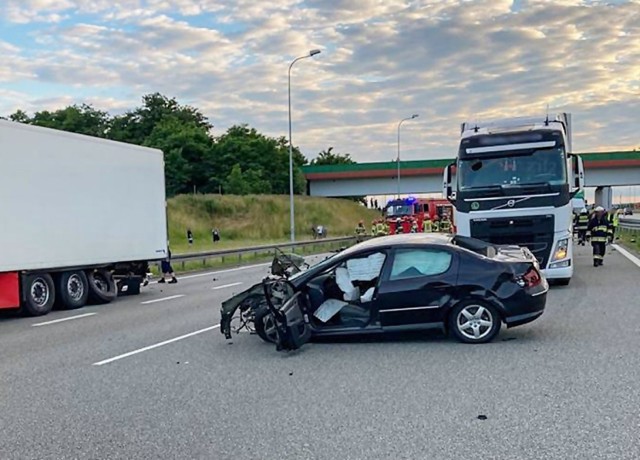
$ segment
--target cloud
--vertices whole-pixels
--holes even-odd
[[[85,0],[9,0],[1,17],[14,27],[28,27],[21,41],[0,32],[0,53],[11,57],[0,62],[0,82],[31,88],[20,96],[25,107],[36,109],[38,104],[87,102],[87,94],[113,111],[136,105],[144,92],[159,91],[205,110],[219,133],[235,123],[247,123],[270,135],[279,136],[287,133],[287,68],[292,60],[318,47],[323,54],[298,62],[292,70],[292,91],[294,140],[310,158],[329,145],[362,161],[388,160],[395,155],[397,121],[417,111],[421,117],[402,126],[403,158],[451,157],[456,150],[459,123],[468,119],[544,113],[545,109],[570,111],[574,114],[577,150],[630,149],[640,144],[635,125],[640,115],[640,1],[608,1],[477,0],[472,2],[445,0],[273,0],[265,3],[252,0]],[[40,96],[41,85],[54,85],[61,93],[54,98]],[[16,94],[0,103],[0,114],[15,108]]]

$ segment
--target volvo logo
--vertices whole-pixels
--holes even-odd
[[[515,204],[516,203],[515,200],[512,199],[508,201],[507,204],[508,207],[513,207]]]

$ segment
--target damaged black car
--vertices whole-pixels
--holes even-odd
[[[267,277],[260,283],[224,302],[221,309],[221,332],[229,340],[234,332],[246,329],[256,333],[265,341],[275,344],[278,350],[295,350],[314,337],[439,329],[466,343],[487,343],[498,335],[502,325],[513,327],[533,321],[543,313],[549,288],[536,259],[527,248],[515,246],[498,246],[468,237],[437,234],[408,234],[376,238],[353,246],[332,256],[305,270],[294,269],[290,275]]]

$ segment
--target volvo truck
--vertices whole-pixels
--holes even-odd
[[[572,153],[572,137],[571,114],[561,113],[554,116],[523,117],[483,122],[466,122],[461,125],[461,137],[456,161],[445,168],[443,186],[445,197],[453,204],[457,233],[497,244],[513,244],[529,248],[537,258],[546,277],[557,284],[568,285],[574,271],[572,240],[572,199],[584,188],[584,171],[582,159]]]
[[[0,309],[22,309],[26,315],[45,315],[55,305],[64,309],[78,308],[88,303],[108,303],[120,293],[136,294],[151,262],[167,257],[167,234],[163,153],[158,150],[40,127],[0,120]]]

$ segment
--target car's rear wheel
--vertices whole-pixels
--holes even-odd
[[[277,334],[276,325],[273,316],[267,308],[260,308],[256,313],[254,321],[255,331],[262,340],[269,343],[277,343]]]
[[[461,302],[453,308],[449,317],[449,324],[450,330],[456,339],[464,343],[478,344],[490,342],[498,335],[501,325],[501,319],[498,310],[491,304],[474,299]]]

